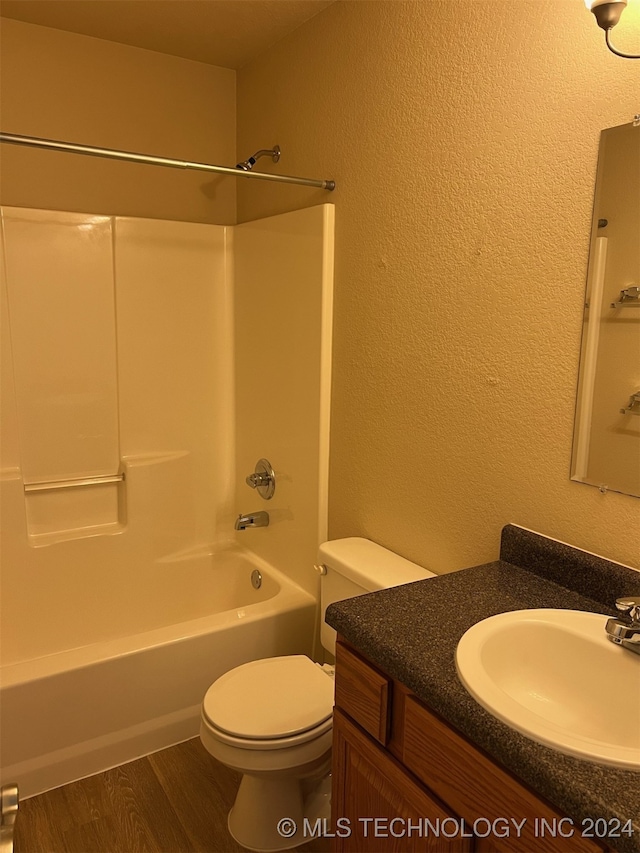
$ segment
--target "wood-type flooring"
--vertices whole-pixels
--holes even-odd
[[[215,761],[205,750],[197,737],[185,742],[118,767],[21,801],[15,827],[14,853],[240,853],[245,850],[233,840],[227,831],[227,815],[233,803],[239,782],[239,775]],[[330,840],[317,838],[296,849],[303,853],[329,853]]]

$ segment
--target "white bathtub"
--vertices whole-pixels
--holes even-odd
[[[18,782],[21,797],[27,797],[133,759],[198,735],[200,703],[209,685],[226,670],[253,659],[295,653],[311,654],[316,612],[315,600],[281,573],[253,556],[238,551],[217,556],[207,572],[210,600],[221,602],[224,610],[162,627],[2,667],[0,678],[2,782]],[[263,575],[262,587],[256,591],[251,584],[251,572],[257,568]],[[189,568],[183,567],[185,585],[189,583]]]

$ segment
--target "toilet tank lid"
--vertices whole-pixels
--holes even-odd
[[[350,537],[324,542],[319,549],[319,561],[329,569],[333,569],[348,579],[367,590],[374,591],[435,576],[432,572],[365,538],[357,537]]]

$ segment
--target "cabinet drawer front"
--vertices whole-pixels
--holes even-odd
[[[390,726],[390,708],[391,680],[341,642],[336,644],[336,667],[335,700],[336,705],[345,711],[366,731],[378,741],[384,745],[388,742]]]
[[[432,714],[413,697],[408,697],[405,706],[403,762],[423,782],[466,820],[472,823],[477,819],[492,822],[499,819],[514,820],[519,824],[525,821],[519,831],[513,823],[508,824],[509,837],[500,837],[494,831],[477,849],[515,853],[551,853],[556,850],[565,853],[601,853],[602,847],[580,836],[580,826],[574,826],[572,837],[553,837],[550,827],[558,826],[571,830],[571,825],[566,822],[559,825],[562,816],[459,736],[447,725]]]

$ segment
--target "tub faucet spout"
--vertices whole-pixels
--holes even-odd
[[[241,513],[236,520],[234,526],[236,530],[244,530],[248,528],[265,527],[269,526],[269,514],[265,511],[254,512],[256,513],[243,514]]]

